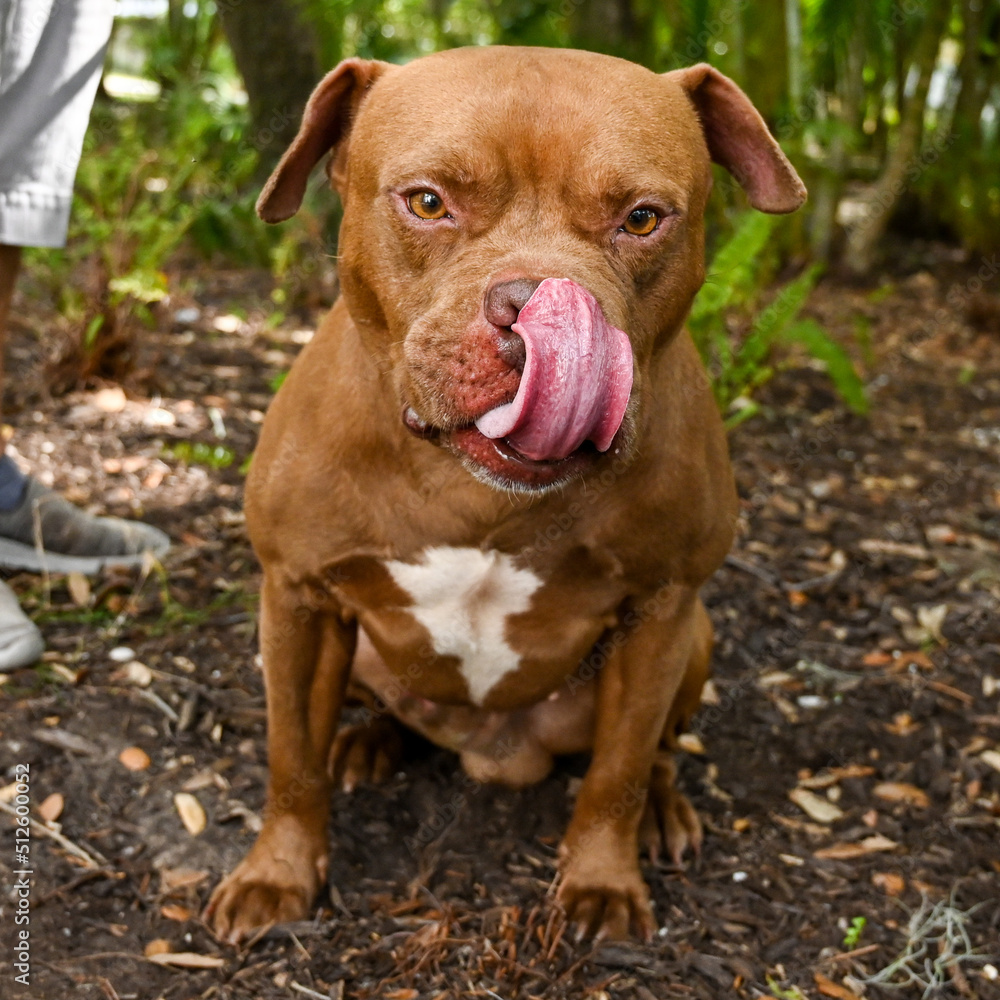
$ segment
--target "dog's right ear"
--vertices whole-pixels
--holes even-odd
[[[292,217],[301,205],[309,175],[324,154],[341,146],[348,135],[355,115],[368,91],[375,82],[392,65],[384,62],[351,58],[342,62],[321,80],[307,102],[298,133],[266,183],[256,203],[257,215],[267,223],[277,223]]]

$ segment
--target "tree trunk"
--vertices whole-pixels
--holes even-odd
[[[268,173],[296,133],[304,106],[319,77],[316,43],[296,0],[219,0],[218,7],[224,29],[248,95],[251,124],[249,142],[258,151],[259,163],[258,173],[263,176]]]
[[[657,54],[654,35],[647,16],[635,9],[631,0],[574,0],[575,5],[569,23],[571,42],[574,47],[624,57],[648,66],[653,66]]]
[[[942,36],[946,28],[951,4],[944,2],[932,4],[916,43],[912,63],[919,74],[915,90],[903,107],[896,143],[890,150],[881,176],[866,201],[862,218],[848,234],[845,264],[856,274],[868,273],[874,262],[876,249],[885,233],[892,207],[906,186],[908,172],[914,167],[919,148],[927,96]]]

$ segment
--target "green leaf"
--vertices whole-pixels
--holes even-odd
[[[828,374],[838,393],[845,403],[853,412],[863,415],[869,413],[870,405],[863,383],[850,358],[840,345],[836,343],[818,323],[809,318],[793,324],[784,331],[782,338],[785,342],[801,344],[811,356],[824,363]]]

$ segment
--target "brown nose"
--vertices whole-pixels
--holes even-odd
[[[498,351],[502,360],[517,372],[522,372],[525,364],[525,347],[522,339],[515,333],[509,329],[516,321],[520,311],[531,297],[541,282],[533,279],[522,278],[494,284],[487,291],[484,303],[484,313],[487,320],[501,329],[498,338]]]

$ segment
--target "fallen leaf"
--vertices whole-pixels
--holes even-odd
[[[799,782],[800,787],[811,789],[824,789],[834,785],[845,779],[871,776],[875,770],[872,766],[856,764],[842,766],[831,768],[819,775],[800,777]]]
[[[873,794],[887,801],[900,802],[926,809],[930,804],[928,796],[920,789],[912,784],[896,782],[882,782],[875,786]]]
[[[1000,772],[1000,752],[993,750],[987,750],[980,754],[979,759],[986,763],[995,770]]]
[[[814,978],[818,991],[825,996],[836,998],[836,1000],[862,1000],[858,995],[845,987],[841,986],[821,973],[815,972]]]
[[[881,890],[890,896],[897,896],[902,893],[905,887],[905,881],[903,877],[896,873],[888,872],[877,872],[872,875],[871,881],[873,885]]]
[[[419,993],[417,990],[410,988],[402,988],[389,991],[383,994],[386,1000],[417,1000]]]
[[[165,869],[160,870],[161,884],[161,893],[168,894],[180,890],[186,890],[200,885],[209,875],[209,871],[181,868]]]
[[[79,607],[84,608],[89,606],[91,597],[91,588],[88,578],[83,574],[79,572],[70,572],[67,577],[67,588],[74,603]]]
[[[166,904],[161,907],[160,913],[164,918],[180,922],[185,922],[193,917],[193,912],[187,908],[176,904]]]
[[[947,604],[941,604],[931,607],[921,607],[917,609],[917,619],[920,625],[930,637],[940,644],[946,644],[946,640],[942,634],[941,629],[949,610]]]
[[[789,792],[789,799],[814,820],[821,823],[831,823],[843,817],[844,813],[835,805],[829,801],[804,788],[797,788]]]
[[[885,666],[892,663],[892,656],[888,653],[884,651],[876,650],[865,655],[862,659],[862,665],[870,667],[878,667]]]
[[[49,823],[53,822],[59,818],[63,811],[65,803],[64,798],[60,793],[52,793],[44,799],[42,803],[38,806],[38,812],[44,821]]]
[[[197,836],[205,829],[207,822],[205,811],[196,797],[189,793],[179,792],[174,795],[175,807],[186,830],[193,836]]]
[[[718,705],[721,700],[713,681],[709,678],[703,686],[700,699],[702,704],[711,705]],[[177,662],[177,657],[175,657],[173,662]]]
[[[92,395],[92,402],[95,408],[106,413],[118,413],[125,409],[127,401],[124,391],[119,387],[103,388]]]
[[[113,673],[112,678],[115,682],[133,684],[139,687],[147,687],[152,683],[153,677],[151,669],[140,661],[132,660]]]
[[[220,968],[226,963],[222,957],[205,955],[189,952],[181,952],[177,953],[165,952],[148,956],[149,960],[157,964],[189,969],[205,969]]]
[[[813,857],[829,860],[849,860],[877,852],[891,850],[898,846],[897,843],[881,835],[874,835],[859,842],[846,843],[841,842],[816,850]]]
[[[905,736],[919,728],[919,724],[914,721],[909,713],[904,711],[894,715],[892,723],[885,723],[886,730],[898,736]]]
[[[149,958],[159,955],[165,954],[171,952],[171,946],[168,940],[160,938],[149,941],[144,949],[144,955]]]
[[[695,733],[682,733],[677,739],[677,744],[679,748],[690,754],[701,755],[705,755],[705,748],[700,738]]]
[[[140,771],[148,768],[151,762],[149,756],[140,748],[136,746],[131,746],[122,750],[118,758],[120,762],[128,769],[134,771]]]

